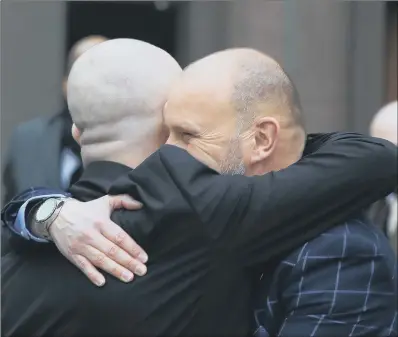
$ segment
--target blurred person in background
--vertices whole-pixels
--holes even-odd
[[[4,204],[10,201],[14,195],[32,186],[44,186],[66,190],[81,176],[82,166],[80,148],[71,135],[72,119],[65,103],[64,109],[54,116],[37,118],[17,126],[11,136],[3,173],[4,199]],[[75,60],[91,47],[107,40],[104,36],[93,35],[84,38],[75,43],[69,53],[62,86],[63,95],[66,102],[67,88],[67,78]],[[9,233],[1,228],[1,255],[6,254],[9,250]],[[46,160],[38,160],[39,156]]]
[[[395,192],[375,203],[369,210],[369,216],[371,220],[383,230],[390,240],[390,241],[396,253],[397,251],[397,210],[398,206],[397,197],[397,190]],[[398,105],[397,101],[394,101],[381,108],[378,113],[374,117],[370,126],[370,132],[372,136],[388,140],[398,146],[397,138],[398,120],[398,113],[397,111]]]
[[[10,138],[10,143],[3,173],[3,182],[5,190],[4,204],[8,202],[14,195],[32,186],[44,186],[66,190],[79,177],[81,169],[80,147],[73,139],[70,132],[72,124],[71,117],[65,103],[64,109],[55,116],[47,117],[40,117],[17,126]],[[66,100],[67,77],[75,60],[87,50],[97,44],[106,41],[106,37],[93,35],[79,40],[70,50],[68,57],[65,75],[62,86],[63,95]],[[38,153],[42,157],[46,160],[38,160]]]

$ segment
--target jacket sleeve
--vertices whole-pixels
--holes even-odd
[[[163,162],[172,178],[208,229],[209,234],[220,243],[225,244],[246,265],[254,265],[287,253],[331,227],[349,219],[353,214],[394,190],[396,186],[396,173],[397,154],[396,147],[387,141],[354,133],[333,133],[312,136],[303,159],[283,170],[253,177],[220,175],[198,162],[185,151],[168,145],[160,153]]]
[[[53,189],[37,187],[38,188],[30,188],[24,191],[13,198],[5,205],[1,212],[2,228],[1,227],[2,237],[2,256],[11,248],[15,250],[22,249],[28,245],[27,240],[33,243],[46,243],[49,241],[34,236],[29,230],[27,223],[27,219],[30,209],[39,203],[51,197],[70,196],[65,191]]]
[[[288,261],[294,265],[289,276],[278,282],[282,286],[278,291],[281,295],[279,301],[280,307],[284,310],[280,314],[284,319],[277,336],[296,337],[308,336],[321,337],[350,336],[357,337],[373,337],[396,336],[397,331],[396,310],[397,301],[396,288],[396,278],[393,251],[388,257],[378,241],[377,234],[371,233],[370,238],[350,230],[347,224],[344,232],[340,234],[332,233],[322,236],[322,242],[312,241],[301,249],[297,259]]]

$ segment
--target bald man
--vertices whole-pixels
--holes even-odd
[[[370,209],[369,215],[371,220],[382,229],[389,238],[391,244],[397,253],[397,225],[398,219],[397,215],[398,211],[397,192],[395,192],[375,203]],[[397,101],[388,104],[381,109],[374,117],[370,126],[370,132],[372,136],[385,139],[397,146],[398,112],[397,114],[398,106]]]
[[[117,39],[104,42],[88,50],[74,63],[68,79],[67,88],[68,106],[75,124],[73,134],[80,145],[85,172],[78,183],[71,188],[71,193],[80,200],[91,200],[105,194],[113,181],[121,174],[129,172],[166,141],[168,135],[164,131],[162,111],[171,84],[181,73],[180,65],[166,52],[145,42],[128,39]],[[135,285],[126,285],[116,282],[104,292],[94,288],[73,266],[56,251],[54,246],[43,245],[11,252],[2,258],[2,336],[32,337],[49,336],[132,336],[129,327],[130,317],[124,314],[134,312],[125,296],[129,296],[134,302],[144,304],[142,300],[134,300],[134,294],[141,296],[157,287],[155,283],[135,291]],[[142,263],[136,267],[144,268],[142,274],[147,270]],[[144,320],[145,310],[138,317]],[[102,306],[95,308],[98,299]]]
[[[125,87],[143,96],[159,80],[158,72],[145,68],[147,62],[160,61],[128,49],[111,51],[109,42],[93,48],[77,61],[70,77],[68,100],[76,126],[74,133],[81,146],[86,169],[83,177],[71,190],[73,196],[84,201],[99,197],[107,192],[114,194],[128,193],[143,203],[145,207],[136,212],[116,211],[111,218],[126,231],[111,225],[101,226],[108,209],[97,201],[82,203],[53,198],[37,205],[33,212],[32,231],[54,240],[59,249],[91,278],[96,271],[86,268],[89,260],[127,282],[133,280],[128,269],[142,275],[146,271],[117,248],[116,243],[145,263],[147,259],[141,250],[132,244],[127,235],[133,236],[149,255],[148,274],[125,285],[109,277],[103,290],[89,287],[77,272],[68,269],[68,283],[62,282],[68,264],[60,260],[49,269],[44,265],[50,254],[40,256],[41,276],[37,279],[39,263],[18,269],[12,264],[2,273],[9,276],[3,298],[3,318],[10,327],[13,316],[6,311],[14,305],[24,309],[29,299],[20,297],[17,305],[17,289],[23,289],[26,277],[18,277],[31,270],[29,291],[43,294],[43,281],[47,286],[59,284],[58,297],[51,294],[52,301],[61,302],[63,293],[68,295],[68,309],[77,316],[71,320],[78,326],[77,334],[84,327],[94,335],[155,336],[243,336],[250,333],[252,285],[263,270],[271,272],[275,262],[332,226],[349,219],[349,215],[395,188],[395,172],[389,165],[396,160],[396,153],[387,142],[354,134],[314,135],[307,143],[305,157],[300,160],[306,139],[300,116],[300,109],[293,85],[280,67],[265,55],[252,50],[231,50],[214,54],[191,65],[173,85],[164,110],[164,120],[170,132],[168,144],[151,155],[152,148],[125,147],[126,145],[154,141],[156,133],[127,132],[137,128],[136,118],[144,118],[138,127],[145,127],[148,115],[156,119],[163,106],[143,99],[138,106],[125,93]],[[84,211],[84,237],[89,238],[91,246],[72,240],[82,234],[75,222]],[[375,162],[369,156],[374,150],[385,171],[375,170]],[[52,310],[59,321],[72,319],[63,311]],[[78,301],[71,296],[77,291],[77,283],[85,301]],[[88,219],[93,216],[92,209],[96,214],[96,233]],[[389,269],[383,268],[376,275],[383,278]],[[386,317],[390,306],[378,307]],[[87,249],[75,256],[77,246]],[[385,293],[390,291],[387,282],[382,284]],[[124,63],[130,54],[131,65]],[[48,269],[54,273],[49,282]],[[302,316],[308,326],[310,317]],[[42,295],[39,303],[47,303]],[[386,328],[377,326],[373,332]],[[24,216],[23,206],[18,214]],[[370,260],[365,247],[363,253]],[[138,117],[137,107],[142,109]]]

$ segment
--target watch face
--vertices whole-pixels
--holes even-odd
[[[51,216],[54,212],[57,206],[57,201],[54,199],[47,199],[38,209],[36,213],[36,220],[37,222],[41,222],[45,221],[51,217]]]

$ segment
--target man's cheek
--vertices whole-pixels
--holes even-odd
[[[205,144],[206,143],[198,139],[191,139],[187,145],[186,151],[189,153],[195,158],[207,166],[217,171],[219,171],[218,161],[217,158],[217,154],[213,152],[214,148],[213,149]]]

